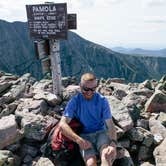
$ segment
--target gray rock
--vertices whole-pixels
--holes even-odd
[[[7,82],[3,82],[1,83],[0,81],[0,94],[8,89],[9,89],[12,84],[13,83]]]
[[[54,166],[54,165],[50,159],[49,161],[49,159],[44,157],[40,157],[36,162],[34,161],[32,165],[33,166]]]
[[[22,134],[18,129],[15,119],[15,116],[13,115],[9,115],[11,116],[6,116],[1,118],[0,121],[0,149],[1,149],[13,143],[14,143],[22,138]]]
[[[148,147],[144,146],[140,146],[138,154],[138,160],[141,161],[147,161],[147,160],[152,158],[153,156],[153,154],[152,149],[151,149]]]
[[[35,110],[39,109],[39,112],[46,112],[48,108],[46,103],[45,101],[41,99],[42,100],[35,100],[32,98],[22,98],[21,100],[20,98],[19,104],[17,108],[17,110],[22,111],[24,109],[26,109],[30,111],[28,112],[33,112]]]
[[[67,88],[63,90],[63,98],[64,100],[68,100],[72,97],[80,92],[80,86],[76,85],[70,85],[68,86],[67,87]]]
[[[153,88],[151,81],[147,80],[146,80],[138,86],[140,87],[138,88],[144,88],[153,89],[152,86]]]
[[[117,158],[119,159],[115,161],[115,165],[118,166],[134,166],[134,163],[129,153],[126,149],[124,149],[123,156]]]
[[[129,137],[131,141],[135,141],[142,142],[144,138],[144,136],[142,132],[137,128],[131,128],[133,129],[129,130],[128,135],[129,133]]]
[[[20,164],[20,160],[18,156],[11,154],[13,153],[7,150],[0,150],[0,166],[19,166]]]
[[[44,99],[49,105],[54,106],[55,106],[61,103],[61,101],[62,101],[60,97],[52,93],[43,91],[40,91],[34,95],[33,98],[37,100],[39,100]]]
[[[162,91],[158,90],[149,98],[150,99],[146,102],[145,107],[145,111],[150,112],[159,112],[161,111],[166,112],[166,93],[165,95]]]
[[[143,162],[143,164],[142,162],[140,166],[156,166],[148,162]]]
[[[129,149],[130,145],[130,140],[126,138],[121,138],[123,139],[118,140],[118,143],[123,147]]]
[[[156,119],[158,120],[162,123],[161,124],[165,126],[166,128],[166,113],[162,112],[160,112],[159,117]]]
[[[10,115],[10,114],[14,113],[15,110],[18,104],[19,103],[14,102],[8,105],[5,105],[5,108],[1,111],[0,112],[0,118],[4,116]]]
[[[44,116],[40,115],[36,115],[32,113],[25,113],[23,116],[22,120],[21,121],[21,126],[24,130],[24,134],[26,138],[31,139],[38,141],[42,141],[45,137],[48,131],[48,129],[52,124],[54,122],[54,118],[49,116],[42,117]]]
[[[141,127],[147,130],[149,129],[149,121],[145,119],[138,119],[137,122],[137,127]]]
[[[150,130],[154,137],[155,143],[158,144],[165,138],[166,138],[166,128],[162,125],[160,121],[154,119],[150,119],[149,122],[149,126]]]
[[[125,105],[119,100],[113,96],[106,96],[110,105],[111,111],[114,117],[117,121],[118,123],[125,132],[132,128],[133,126],[133,122],[129,114],[129,111]]]
[[[166,162],[166,137],[161,144],[155,148],[154,152],[153,153],[155,159],[156,165],[157,166],[165,166]]]

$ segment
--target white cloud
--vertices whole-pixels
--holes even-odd
[[[68,13],[77,13],[77,30],[73,31],[77,33],[88,40],[101,44],[107,45],[114,45],[132,43],[148,43],[148,40],[155,43],[156,39],[162,44],[162,42],[164,46],[166,42],[166,31],[165,33],[166,25],[166,12],[165,8],[166,0],[51,0],[57,3],[67,3],[67,9]],[[0,19],[4,19],[10,21],[26,21],[27,19],[25,5],[32,4],[43,4],[46,0],[0,0]]]
[[[166,3],[166,0],[142,0],[142,3],[143,7],[162,7],[164,5],[165,7]]]
[[[152,23],[161,24],[166,23],[166,16],[145,16],[143,19],[144,22],[147,23]]]

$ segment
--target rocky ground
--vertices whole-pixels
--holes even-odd
[[[35,80],[30,74],[26,74],[21,77],[19,77],[6,73],[0,72],[0,166],[31,166],[53,166],[54,164],[47,158],[42,155],[43,151],[43,146],[46,141],[50,130],[59,120],[67,102],[71,97],[79,91],[78,83],[75,78],[71,77],[63,78],[63,96],[57,96],[52,93],[52,81],[48,79],[44,79],[40,81]],[[154,80],[147,80],[141,83],[125,83],[125,80],[116,78],[104,80],[105,79],[100,79],[97,91],[106,96],[109,101],[116,126],[118,135],[118,158],[116,162],[118,166],[130,166],[134,165],[145,166],[165,166],[166,160],[166,76],[163,76],[160,81]]]

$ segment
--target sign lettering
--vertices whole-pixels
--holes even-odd
[[[67,39],[67,31],[68,27],[67,22],[67,7],[66,3],[58,3],[54,4],[50,4],[32,5],[26,5],[27,16],[28,18],[28,23],[30,31],[30,36],[36,39]]]

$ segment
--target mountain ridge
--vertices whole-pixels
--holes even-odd
[[[146,79],[156,78],[157,79],[161,78],[165,74],[166,68],[166,58],[160,57],[142,57],[130,55],[124,56],[124,54],[115,52],[110,49],[105,47],[98,44],[93,43],[81,37],[75,33],[69,31],[68,36],[68,40],[64,41],[60,41],[60,48],[61,64],[62,76],[73,76],[80,77],[82,73],[87,72],[91,72],[95,73],[97,77],[101,78],[118,77],[124,78],[128,81],[135,82],[140,82]],[[10,23],[5,21],[0,21],[0,33],[1,37],[0,42],[1,43],[0,50],[0,69],[15,74],[21,75],[25,73],[30,72],[35,78],[42,79],[42,74],[40,61],[35,57],[34,50],[33,41],[30,39],[29,34],[28,27],[26,22],[18,22],[18,21]]]

